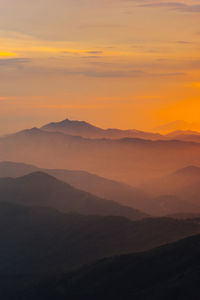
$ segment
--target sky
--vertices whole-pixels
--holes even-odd
[[[0,134],[2,134],[67,118],[85,120],[102,127],[134,128],[150,131],[165,123],[183,120],[191,124],[198,124],[200,112],[200,0],[71,0],[0,0]]]

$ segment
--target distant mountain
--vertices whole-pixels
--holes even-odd
[[[153,216],[159,216],[179,214],[193,214],[200,213],[200,205],[196,205],[190,201],[180,199],[176,196],[173,196],[173,192],[167,187],[161,192],[160,191],[162,180],[160,184],[156,183],[154,189],[159,194],[151,195],[151,189],[148,193],[143,191],[147,191],[148,187],[145,186],[140,189],[134,188],[125,184],[106,179],[93,174],[82,171],[57,170],[45,169],[41,169],[34,166],[21,163],[5,162],[0,162],[0,178],[7,177],[18,177],[32,173],[37,171],[44,172],[77,188],[93,194],[99,197],[118,202],[122,205],[126,205],[135,209],[135,208]],[[193,171],[194,175],[199,172],[197,168],[191,166],[182,170],[182,172],[188,173],[191,183],[195,181],[192,176],[189,176],[189,170]],[[179,182],[177,178],[173,178],[171,181],[174,185]],[[172,195],[167,194],[171,191]],[[177,189],[176,185],[175,189]]]
[[[24,176],[37,171],[40,171],[41,169],[33,165],[26,164],[24,163],[20,163],[5,161],[1,161],[0,164],[0,178],[9,178],[7,177],[15,178]]]
[[[86,215],[109,215],[124,216],[134,220],[136,220],[147,217],[148,215],[127,206],[123,206],[113,201],[102,199],[83,191],[76,189],[70,185],[57,179],[52,176],[42,172],[35,172],[28,175],[14,179],[12,178],[4,178],[0,179],[0,197],[1,201],[11,202],[26,205],[32,205],[48,207],[53,207],[62,212],[78,213]]]
[[[200,219],[200,213],[190,213],[192,214],[188,213],[179,214],[181,213],[177,214],[168,215],[169,218],[172,218],[180,220],[195,219]]]
[[[133,300],[161,300],[177,299],[186,300],[190,299],[193,300],[200,298],[199,276],[200,262],[200,236],[197,235],[166,246],[161,247],[145,253],[120,256],[102,260],[94,264],[72,273],[56,277],[39,285],[35,288],[29,290],[29,293],[34,295],[35,299],[80,300],[84,299],[91,300],[99,300],[103,299],[108,300]]]
[[[181,130],[186,131],[194,131],[198,129],[199,131],[200,127],[200,124],[198,123],[190,123],[183,120],[175,120],[177,121],[169,122],[171,123],[161,125],[155,128],[155,130],[162,133],[163,134],[169,133],[173,131]]]
[[[139,203],[135,201],[133,201],[135,207],[149,214],[156,216],[165,216],[177,214],[200,214],[200,202],[196,203],[192,202],[190,198],[184,198],[171,194],[166,194],[168,193],[158,196],[153,196],[143,200],[142,202],[142,198]]]
[[[145,189],[146,192],[154,198],[155,197],[159,198],[166,194],[170,195],[176,199],[181,203],[185,203],[185,204],[188,209],[176,211],[177,215],[177,213],[191,214],[199,214],[200,210],[200,168],[195,166],[189,166],[178,170],[168,175],[151,181],[143,185],[140,189]],[[176,213],[175,212],[167,213],[170,214]]]
[[[162,245],[200,232],[200,226],[198,221],[181,221],[168,218],[148,219],[134,222],[122,217],[83,216],[81,215],[67,215],[50,208],[27,207],[8,203],[0,203],[0,218],[1,222],[0,231],[0,238],[1,242],[0,253],[0,294],[2,299],[7,300],[15,299],[22,300],[24,292],[28,287],[47,280],[53,277],[73,269],[105,257],[147,250],[159,245]],[[25,299],[31,299],[32,292],[29,289],[29,294]],[[105,280],[110,273],[108,272],[106,277],[103,272],[102,274]],[[155,269],[149,267],[149,271]],[[148,264],[144,266],[148,269]],[[183,257],[180,254],[179,259]],[[51,294],[54,295],[54,289]]]
[[[80,136],[86,138],[107,138],[111,139],[132,138],[136,138],[148,140],[168,140],[175,139],[183,141],[187,141],[196,142],[200,143],[200,132],[194,131],[189,128],[196,128],[197,125],[188,123],[184,121],[176,121],[159,127],[154,130],[164,133],[163,134],[152,132],[147,132],[139,130],[132,129],[128,130],[122,130],[114,128],[104,129],[95,126],[83,121],[65,119],[65,120],[58,122],[53,122],[45,125],[40,129],[52,132],[59,132],[75,136]],[[198,127],[200,130],[200,123]]]
[[[181,192],[185,189],[189,188],[194,185],[199,185],[200,181],[200,167],[194,166],[188,166],[184,168],[182,168],[168,175],[151,181],[144,185],[143,188],[154,195],[162,195],[167,193],[179,196]]]
[[[200,136],[200,132],[196,131],[188,130],[175,130],[177,131],[173,131],[165,135],[166,137],[171,138],[176,138],[178,136],[182,136],[180,135],[186,136],[190,136],[194,135],[196,136]]]
[[[188,180],[186,181],[191,180],[193,183],[195,179],[196,180],[199,180],[200,178],[200,167],[194,166],[190,165],[192,166],[188,166],[184,168],[178,170],[171,175],[174,176],[172,175],[179,177],[183,176],[183,177]]]
[[[168,133],[170,134],[165,135],[165,139],[171,140],[173,139],[185,141],[189,142],[193,142],[200,143],[200,132],[188,130],[184,131],[185,130],[178,130],[176,131]]]
[[[146,181],[148,179],[165,175],[187,165],[200,164],[200,158],[199,154],[200,148],[200,144],[180,141],[153,141],[141,139],[126,138],[117,140],[105,139],[89,139],[67,135],[62,133],[44,131],[39,129],[34,128],[20,132],[0,139],[0,161],[22,161],[29,164],[34,164],[43,168],[60,169],[85,170],[91,173],[95,173],[103,177],[111,178],[115,180],[125,182],[134,186]]]
[[[70,135],[74,135],[86,137],[98,137],[98,135],[101,135],[104,130],[94,126],[84,121],[80,121],[65,119],[65,120],[58,122],[53,122],[43,126],[43,127],[40,129],[49,131],[66,133]]]
[[[45,125],[40,129],[52,132],[60,132],[71,135],[77,136],[81,136],[85,138],[103,138],[118,139],[128,137],[133,138],[154,139],[152,140],[162,138],[160,134],[148,132],[141,131],[133,129],[129,130],[122,130],[113,128],[105,129],[100,128],[92,125],[84,121],[79,121],[66,119],[60,122],[53,122]]]
[[[90,193],[98,197],[116,201],[123,205],[127,205],[134,208],[134,200],[140,201],[141,198],[143,202],[148,196],[142,191],[126,184],[104,178],[84,171],[57,169],[45,169],[39,168],[35,166],[22,163],[8,162],[0,162],[0,178],[10,177],[14,178],[24,176],[34,172],[39,171],[44,172],[57,178],[79,189]]]

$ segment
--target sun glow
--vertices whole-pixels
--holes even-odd
[[[15,53],[3,52],[0,51],[0,58],[3,57],[9,57],[16,56],[16,54]]]

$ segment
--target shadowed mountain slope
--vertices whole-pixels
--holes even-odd
[[[183,201],[186,201],[192,205],[200,206],[200,168],[195,166],[189,166],[179,170],[169,175],[150,182],[143,186],[144,189],[153,196],[157,195],[162,195],[167,193],[173,195]]]
[[[191,201],[190,202],[190,198],[184,199],[174,195],[164,195],[166,194],[158,196],[150,197],[148,199],[144,199],[144,201],[143,202],[141,198],[139,202],[133,201],[133,202],[136,208],[139,208],[145,212],[155,216],[164,216],[176,214],[191,214],[200,213],[200,204],[199,202],[195,203]]]
[[[96,197],[86,192],[76,189],[70,185],[57,179],[52,176],[42,172],[35,172],[25,176],[13,179],[14,178],[0,178],[0,200],[3,201],[17,203],[25,205],[32,205],[53,207],[62,212],[70,212],[79,213],[87,215],[111,215],[124,216],[135,220],[147,217],[147,215],[139,211],[126,206],[123,206],[115,202]]]
[[[200,278],[199,274],[200,266],[200,236],[198,235],[180,241],[176,243],[161,247],[145,253],[117,257],[105,259],[71,274],[61,276],[42,284],[35,288],[35,296],[39,299],[48,299],[91,300],[110,299],[129,300],[158,300],[162,299],[167,300],[175,300],[179,299],[184,300],[195,300],[200,298],[200,288],[199,284]]]
[[[104,129],[94,126],[84,121],[80,121],[66,119],[60,122],[53,122],[45,125],[40,129],[55,132],[60,132],[71,135],[77,136],[81,136],[87,138],[100,138],[118,139],[127,137],[136,138],[153,139],[157,139],[162,138],[162,135],[161,135],[157,133],[146,132],[138,130],[122,130],[114,128]]]
[[[186,131],[182,130],[184,131],[175,131],[170,133],[166,135],[165,136],[166,139],[175,139],[184,141],[200,143],[200,134],[199,132],[191,131]]]
[[[139,189],[128,186],[128,185],[110,180],[82,171],[55,170],[45,169],[40,169],[34,166],[24,164],[8,162],[0,162],[0,177],[8,176],[11,177],[16,177],[36,171],[40,171],[44,172],[70,184],[76,188],[95,194],[96,196],[110,200],[111,199],[123,205],[127,205],[131,207],[142,211],[150,215],[159,216],[179,214],[193,214],[200,213],[200,205],[198,203],[193,203],[190,198],[186,199],[183,199],[175,195],[168,185],[159,195],[159,189],[160,190],[164,181],[157,183],[154,188],[158,195],[151,195],[151,189],[148,194]],[[198,168],[190,167],[184,169],[181,173],[183,172],[190,183],[195,182],[196,176],[198,177]],[[174,191],[177,191],[177,185],[179,181],[177,177],[179,173],[177,171],[176,178],[172,178],[171,182],[175,187]],[[148,191],[148,187],[144,187],[144,191]],[[189,174],[186,173],[190,170]],[[191,176],[193,172],[194,176]],[[184,180],[182,184],[186,181]]]
[[[131,221],[122,217],[105,217],[97,216],[67,215],[50,208],[27,207],[8,203],[0,203],[0,218],[1,222],[0,231],[0,238],[1,242],[0,253],[0,294],[2,299],[22,299],[22,291],[28,286],[48,278],[57,274],[61,274],[69,270],[105,257],[147,250],[159,245],[165,244],[200,232],[200,226],[198,221],[179,221],[168,218],[146,219],[139,221]],[[31,293],[26,299],[30,299]]]
[[[200,181],[200,167],[192,166],[188,166],[184,168],[182,168],[166,176],[147,182],[147,184],[142,186],[141,188],[145,188],[148,192],[154,195],[162,195],[167,193],[170,194],[175,194],[177,195],[180,191],[181,190],[194,184],[198,184]]]
[[[53,122],[45,125],[40,129],[52,132],[60,132],[71,135],[84,137],[85,138],[100,138],[98,139],[105,138],[113,139],[130,138],[136,138],[150,140],[178,140],[194,142],[200,143],[200,133],[195,131],[187,130],[179,130],[173,131],[167,134],[163,134],[152,132],[146,132],[139,130],[132,129],[128,130],[121,130],[116,128],[104,129],[94,126],[84,121],[81,121],[65,119],[65,120],[58,122]]]
[[[165,175],[175,170],[184,166],[200,163],[199,150],[200,152],[200,144],[180,141],[154,141],[128,138],[119,140],[101,139],[88,139],[68,135],[61,133],[44,131],[36,128],[20,132],[0,139],[0,155],[1,161],[21,161],[31,164],[35,164],[43,168],[48,168],[55,169],[63,168],[75,170],[84,170],[101,176],[128,183],[134,186],[149,179]]]
[[[146,199],[147,195],[142,191],[138,189],[123,183],[104,178],[84,171],[57,169],[42,169],[35,166],[22,163],[8,162],[0,162],[0,178],[11,177],[15,178],[27,175],[32,172],[41,171],[53,176],[81,190],[85,191],[102,198],[110,200],[114,200],[118,202],[123,205],[127,205],[134,208],[134,200]]]

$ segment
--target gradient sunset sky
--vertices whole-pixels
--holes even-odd
[[[151,130],[161,124],[177,120],[184,120],[191,123],[198,123],[200,114],[200,0],[163,1],[158,0],[5,0],[0,1],[0,133],[5,133],[66,118],[85,120],[102,127],[135,128],[145,130]]]

